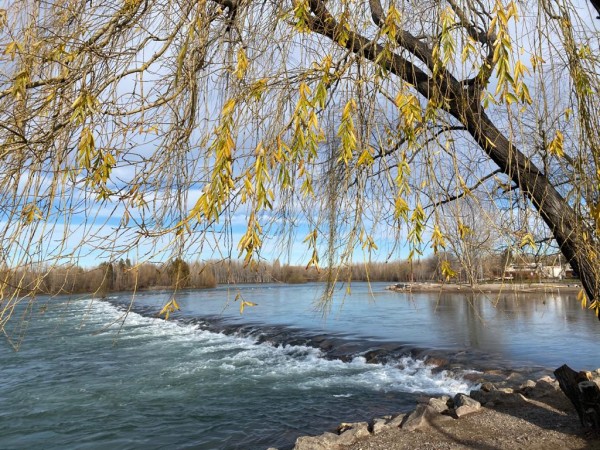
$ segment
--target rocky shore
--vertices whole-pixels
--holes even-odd
[[[577,293],[582,289],[581,284],[577,281],[570,283],[551,283],[547,282],[541,283],[486,283],[476,284],[472,286],[468,284],[452,283],[416,282],[397,283],[389,286],[385,289],[398,292],[452,292],[487,293],[535,293],[539,292],[552,293]]]
[[[304,436],[297,439],[294,450],[388,450],[411,449],[532,449],[536,450],[559,449],[600,449],[600,439],[585,433],[573,406],[560,389],[557,381],[553,377],[545,376],[536,380],[524,380],[482,381],[479,388],[468,393],[460,393],[453,396],[421,397],[413,412],[374,418],[369,422],[341,423],[337,429],[318,436]],[[588,375],[595,383],[600,384],[600,369]]]

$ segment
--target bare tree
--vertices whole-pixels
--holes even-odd
[[[305,236],[308,265],[317,266],[325,259],[328,270],[346,264],[360,251],[367,257],[381,246],[392,254],[405,241],[411,256],[445,247],[437,212],[441,206],[483,191],[497,207],[514,215],[536,211],[557,246],[580,276],[593,309],[599,306],[600,144],[598,33],[590,11],[561,0],[542,0],[535,2],[454,0],[414,2],[329,0],[254,1],[228,0],[130,0],[110,2],[16,0],[0,12],[2,63],[0,71],[0,228],[3,268],[59,264],[89,255],[114,261],[134,250],[137,261],[159,258],[172,260],[210,248],[221,256],[240,256],[249,264],[260,261],[265,240],[278,231],[280,236],[293,236],[297,223]],[[14,293],[1,300],[0,328],[7,322],[21,297]],[[535,241],[525,220],[516,232],[523,246]],[[231,231],[241,215],[246,229],[239,237]],[[323,145],[327,134],[333,130],[336,146]],[[116,267],[116,284],[123,274]]]

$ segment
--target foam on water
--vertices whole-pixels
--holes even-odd
[[[246,377],[257,379],[268,379],[272,389],[284,389],[292,383],[301,389],[318,389],[329,388],[345,390],[356,388],[370,389],[376,392],[420,392],[432,394],[452,394],[469,391],[474,386],[456,375],[451,376],[445,371],[436,373],[423,361],[406,356],[397,361],[385,364],[367,363],[364,357],[358,356],[348,362],[326,359],[320,350],[308,346],[292,345],[274,346],[268,343],[259,343],[251,337],[234,336],[203,330],[196,324],[187,324],[144,316],[130,311],[118,339],[122,340],[146,338],[146,345],[163,346],[168,343],[193,346],[186,359],[166,369],[171,376],[184,378],[205,370],[216,370],[226,373],[235,374],[235,378]],[[93,321],[102,324],[113,321],[124,314],[121,309],[106,302],[93,302]]]

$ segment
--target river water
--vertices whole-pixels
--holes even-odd
[[[600,356],[596,344],[600,336],[600,324],[590,311],[582,311],[574,295],[531,294],[515,295],[404,294],[386,291],[383,284],[354,283],[349,294],[344,287],[336,293],[327,315],[316,306],[323,288],[317,284],[291,286],[249,285],[177,293],[181,310],[165,322],[156,315],[170,297],[170,292],[147,292],[138,294],[129,313],[130,294],[115,295],[104,301],[72,298],[39,299],[32,309],[20,351],[15,352],[4,342],[0,346],[0,448],[160,448],[241,449],[290,448],[298,435],[324,432],[342,421],[368,420],[375,416],[412,409],[417,395],[467,392],[474,386],[470,374],[492,368],[545,371],[566,363],[579,370],[600,368]],[[433,357],[446,362],[445,371],[434,370],[424,361]],[[242,300],[257,303],[240,314],[239,304]]]

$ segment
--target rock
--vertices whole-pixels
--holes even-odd
[[[552,383],[556,381],[556,380],[549,376],[544,376],[537,380],[537,382],[544,381],[550,383]]]
[[[506,394],[512,394],[514,393],[514,389],[512,388],[502,387],[504,388],[497,388],[496,391]]]
[[[359,439],[370,435],[369,428],[367,422],[358,422],[356,423],[344,423],[345,429],[340,433],[339,438],[337,442],[342,445],[350,445],[355,442]]]
[[[401,426],[406,416],[406,414],[399,414],[390,420],[386,425],[391,428],[397,428]]]
[[[455,409],[456,408],[463,406],[468,406],[479,407],[481,406],[480,402],[465,394],[461,393],[455,395],[454,400]]]
[[[450,400],[451,399],[447,396],[442,396],[444,397],[436,398],[431,398],[429,401],[429,406],[433,407],[437,412],[441,413],[447,410],[448,410],[448,400]]]
[[[406,417],[401,426],[402,429],[408,431],[413,431],[427,425],[440,414],[432,407],[428,405],[419,404],[415,410],[410,414]]]
[[[385,430],[386,429],[390,428],[389,421],[383,418],[375,418],[374,420],[373,418],[372,426],[371,426],[373,434],[378,434]]]
[[[336,432],[337,430],[338,435],[350,429],[354,426],[354,423],[348,423],[342,422],[337,428]]]
[[[535,399],[539,399],[544,397],[553,396],[560,390],[558,383],[553,380],[549,382],[545,380],[538,380],[534,387],[527,389],[525,393],[527,397]]]
[[[528,380],[521,384],[521,385],[519,389],[523,391],[524,390],[526,390],[537,387],[536,386],[536,382],[532,380]]]
[[[496,390],[488,392],[480,390],[470,391],[470,397],[485,406],[498,405],[511,405],[516,406],[521,405],[527,400],[520,394],[515,394],[511,392],[505,392],[505,390]],[[512,391],[512,389],[505,389],[508,391]]]
[[[495,390],[496,388],[494,384],[489,382],[486,382],[481,385],[481,390],[488,392]]]
[[[330,433],[325,433],[319,436],[302,436],[297,439],[293,450],[338,450],[342,447],[339,444],[340,436],[336,434]]]
[[[418,396],[416,399],[417,404],[429,404],[429,401],[435,397],[427,396]]]
[[[580,371],[578,374],[578,379],[580,382],[583,381],[589,381],[593,380],[593,377],[592,372],[588,371]]]
[[[464,394],[458,393],[454,398],[454,402],[455,408],[453,412],[456,417],[459,418],[465,415],[473,413],[478,411],[482,408],[480,402]]]
[[[511,372],[507,377],[506,379],[516,384],[515,382],[517,381],[521,381],[524,379],[524,375],[517,372]]]
[[[425,361],[426,364],[432,366],[438,367],[445,366],[447,365],[449,361],[445,358],[433,356],[428,356]]]
[[[469,372],[471,373],[466,373],[462,374],[462,378],[468,381],[478,383],[482,381],[482,374],[479,372]]]
[[[453,411],[457,419],[464,416],[478,411],[481,409],[481,405],[477,402],[479,406],[471,406],[465,405],[457,407],[454,411]]]

